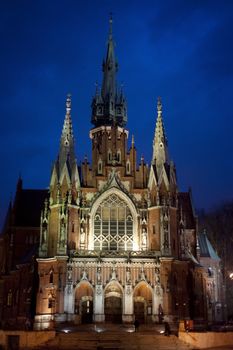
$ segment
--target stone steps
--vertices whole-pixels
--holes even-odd
[[[105,332],[101,333],[89,332],[76,332],[64,334],[59,332],[56,337],[42,346],[35,348],[39,350],[51,349],[56,350],[60,349],[69,350],[149,350],[191,350],[192,347],[180,341],[177,337],[173,335],[166,337],[164,335],[142,334],[140,332],[136,333],[127,333],[122,331],[120,332]]]

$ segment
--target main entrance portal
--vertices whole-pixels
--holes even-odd
[[[104,310],[105,314],[105,320],[106,322],[117,323],[121,323],[122,321],[122,292],[120,288],[116,283],[111,283],[107,288],[105,292]]]
[[[145,304],[144,300],[135,300],[134,303],[134,310],[135,320],[137,320],[141,323],[145,323]]]
[[[122,319],[122,301],[120,297],[110,296],[105,298],[105,321],[108,322],[117,323],[121,323]]]

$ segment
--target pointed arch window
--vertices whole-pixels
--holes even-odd
[[[121,199],[115,194],[112,194],[104,200],[100,205],[97,210],[94,219],[94,250],[133,250],[133,219],[132,214],[126,202]]]
[[[98,174],[102,174],[103,171],[102,166],[102,161],[103,160],[99,159],[98,164]]]
[[[117,162],[119,162],[120,164],[121,160],[121,152],[119,149],[117,152]]]
[[[110,149],[108,152],[108,162],[111,162],[112,160],[112,153]]]

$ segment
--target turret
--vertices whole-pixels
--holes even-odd
[[[75,154],[75,143],[74,139],[72,123],[71,114],[71,95],[68,95],[66,101],[66,112],[62,131],[60,143],[60,147],[58,156],[57,160],[54,164],[50,184],[50,197],[53,203],[55,202],[59,203],[62,199],[65,200],[68,192],[72,190],[72,201],[75,201],[77,197],[77,192],[80,185],[80,181],[76,159]]]
[[[161,98],[158,98],[157,107],[157,118],[154,137],[153,144],[153,148],[152,165],[156,165],[157,171],[157,172],[161,171],[161,169],[164,164],[169,162],[168,149],[167,140],[164,127],[162,115],[162,107]]]

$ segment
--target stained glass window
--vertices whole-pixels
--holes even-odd
[[[102,202],[98,208],[95,215],[94,220],[94,250],[133,250],[133,218],[130,210],[126,202],[121,199],[115,194],[112,194]]]

